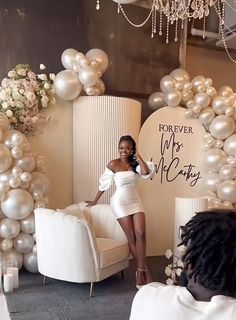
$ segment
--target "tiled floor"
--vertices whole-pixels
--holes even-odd
[[[0,319],[3,320],[10,320],[10,317],[8,312],[6,300],[4,295],[0,287]]]

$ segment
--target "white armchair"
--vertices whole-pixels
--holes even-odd
[[[127,240],[123,231],[111,212],[110,206],[105,204],[99,204],[92,207],[87,207],[85,203],[80,203],[69,206],[64,209],[59,209],[55,210],[43,208],[39,208],[35,209],[35,220],[38,266],[39,272],[45,276],[61,280],[81,283],[90,282],[90,296],[92,296],[94,283],[102,280],[128,267],[129,261],[129,249]]]

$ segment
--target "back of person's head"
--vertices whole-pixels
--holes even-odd
[[[234,297],[236,296],[236,211],[230,210],[217,209],[198,213],[186,224],[181,235],[182,242],[180,243],[186,246],[186,250],[182,258],[185,270],[188,278],[193,278],[194,281],[199,283],[209,290],[218,290],[222,294]]]

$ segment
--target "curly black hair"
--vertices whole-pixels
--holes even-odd
[[[119,141],[119,146],[121,142],[125,141],[129,143],[131,145],[132,151],[133,152],[129,158],[129,161],[132,168],[135,173],[137,173],[136,169],[138,165],[138,163],[135,158],[136,148],[136,143],[133,138],[129,135],[124,135],[126,136],[122,136]]]
[[[182,258],[185,272],[188,270],[188,277],[197,281],[206,288],[210,290],[217,290],[224,294],[232,297],[236,297],[236,211],[230,210],[217,209],[198,213],[187,223],[181,235],[181,241],[180,245],[186,245],[186,250]]]

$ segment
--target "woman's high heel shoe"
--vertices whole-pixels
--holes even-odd
[[[135,275],[136,273],[136,279],[137,281],[137,277],[138,271],[144,273],[145,271],[145,269],[137,268]],[[142,288],[143,286],[144,284],[145,286],[145,282],[142,286],[142,284],[136,284],[136,287],[138,290]]]

